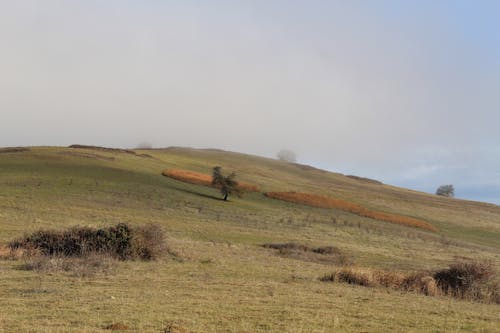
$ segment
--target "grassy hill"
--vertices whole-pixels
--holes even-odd
[[[421,332],[475,331],[480,332],[500,331],[499,305],[459,300],[446,296],[434,297],[386,289],[323,282],[318,279],[335,269],[338,264],[319,261],[312,257],[287,257],[261,244],[294,242],[311,246],[336,246],[357,266],[404,272],[442,268],[459,259],[487,259],[500,268],[500,206],[436,196],[300,165],[226,151],[177,148],[132,151],[90,148],[33,147],[26,150],[0,150],[0,244],[41,228],[61,229],[76,225],[105,226],[123,222],[136,225],[154,222],[165,226],[170,248],[178,256],[155,262],[121,261],[114,272],[81,277],[67,272],[43,273],[22,269],[23,260],[0,259],[0,332],[106,332],[109,324],[118,323],[136,332],[376,332],[394,331]],[[160,175],[164,169],[181,169],[209,174],[214,165],[220,165],[226,171],[235,171],[241,181],[259,186],[262,191],[297,191],[338,198],[381,212],[402,215],[426,221],[439,230],[435,232],[380,221],[336,209],[317,208],[268,198],[260,192],[247,193],[243,198],[231,197],[229,202],[222,201],[216,189],[182,182]]]

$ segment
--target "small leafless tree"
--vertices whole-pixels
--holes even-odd
[[[454,186],[451,184],[447,185],[440,185],[436,191],[436,195],[444,196],[449,197],[454,197]]]
[[[292,151],[284,149],[282,150],[280,150],[277,154],[277,158],[282,161],[293,163],[295,163],[297,159],[297,158],[296,154]]]

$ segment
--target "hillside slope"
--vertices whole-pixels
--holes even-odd
[[[295,258],[286,258],[260,246],[265,243],[293,241],[314,246],[336,245],[357,265],[403,271],[443,268],[458,258],[488,259],[500,267],[500,207],[490,204],[440,197],[324,171],[307,166],[225,151],[178,148],[127,151],[87,148],[35,147],[28,150],[0,151],[0,242],[6,242],[38,228],[63,228],[76,225],[108,225],[120,222],[139,224],[153,222],[165,225],[171,245],[183,260],[154,263],[121,263],[116,275],[80,279],[67,274],[42,274],[20,270],[18,261],[0,260],[0,305],[4,310],[0,317],[0,327],[7,331],[28,331],[43,327],[52,332],[94,332],[113,322],[124,322],[138,331],[157,331],[168,321],[174,321],[194,332],[329,332],[334,328],[344,331],[374,331],[485,330],[494,331],[499,322],[496,316],[498,305],[476,303],[337,284],[325,284],[317,279],[332,270],[335,265]],[[223,203],[216,189],[178,181],[161,175],[164,169],[181,169],[209,174],[215,164],[227,171],[235,171],[242,181],[259,186],[262,191],[295,191],[335,197],[376,210],[425,220],[438,228],[437,233],[375,220],[335,209],[316,208],[267,198],[259,191]],[[40,313],[37,308],[54,305]]]

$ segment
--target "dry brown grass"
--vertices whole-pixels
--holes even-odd
[[[363,267],[349,266],[343,267],[330,274],[323,276],[320,281],[342,282],[369,287],[385,287],[408,292],[416,292],[431,296],[446,295],[460,299],[464,299],[489,303],[500,303],[500,291],[498,282],[494,280],[495,271],[491,263],[485,262],[470,261],[454,263],[448,268],[433,272],[425,271],[406,273],[374,269]]]
[[[162,333],[191,333],[191,331],[186,328],[178,323],[174,322],[168,322],[164,328],[163,327]]]
[[[268,197],[289,202],[298,203],[321,208],[332,208],[344,210],[361,216],[392,223],[414,227],[436,232],[437,228],[427,222],[417,219],[405,216],[370,210],[354,203],[343,200],[309,193],[291,192],[267,192],[264,194]]]
[[[207,174],[200,173],[192,171],[179,169],[169,169],[163,171],[162,175],[181,181],[193,184],[208,186],[212,186],[212,176]],[[259,186],[243,182],[238,182],[237,187],[241,190],[248,192],[260,192]]]
[[[78,257],[50,256],[41,255],[29,256],[31,255],[24,256],[24,262],[20,269],[28,271],[34,271],[40,273],[47,273],[64,272],[68,273],[72,276],[79,277],[92,277],[101,274],[111,274],[116,270],[117,262],[112,257],[102,254],[90,254],[83,257]]]
[[[106,330],[123,331],[131,329],[126,325],[122,323],[114,323],[112,324],[107,325],[103,328]]]
[[[320,279],[323,281],[341,282],[369,287],[384,287],[398,290],[416,292],[431,296],[436,296],[442,293],[437,286],[435,279],[429,274],[424,272],[416,273],[405,273],[388,271],[352,266],[347,267],[343,267],[331,274],[326,275]]]
[[[0,259],[7,260],[16,260],[22,258],[25,253],[25,250],[21,249],[22,248],[13,249],[8,246],[2,245],[0,245]]]

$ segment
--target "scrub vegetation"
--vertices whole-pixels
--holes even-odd
[[[500,327],[498,297],[500,255],[500,206],[427,194],[328,172],[304,165],[211,149],[201,150],[181,148],[122,150],[78,145],[73,148],[49,147],[3,150],[0,159],[0,332],[97,332],[122,331],[145,332],[336,332],[495,332]],[[230,203],[220,200],[219,190],[206,183],[194,183],[193,173],[209,175],[215,165],[237,173],[239,182],[256,186],[261,192],[248,191],[243,198],[231,197]],[[436,229],[384,221],[361,214],[356,207],[391,216],[406,217],[427,223]],[[321,206],[298,200],[277,200],[262,193],[302,193],[306,200],[349,203],[352,211],[340,204]],[[140,250],[150,238],[163,249],[150,260]],[[161,170],[167,170],[169,177],[161,176]]]

